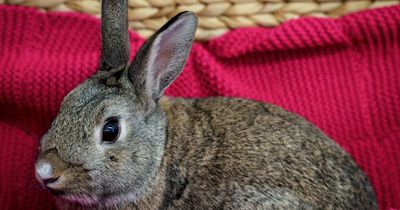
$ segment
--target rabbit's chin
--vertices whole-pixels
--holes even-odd
[[[63,199],[68,201],[69,202],[78,203],[85,206],[99,206],[106,207],[124,205],[131,203],[135,203],[138,197],[139,193],[130,192],[128,193],[115,195],[111,195],[106,197],[99,197],[95,195],[65,195],[61,196]]]
[[[99,202],[99,198],[97,196],[79,195],[63,195],[62,198],[70,202],[77,203],[88,206],[97,204]]]

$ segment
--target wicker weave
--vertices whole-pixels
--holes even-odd
[[[256,26],[275,26],[287,20],[303,16],[334,17],[340,16],[351,12],[384,6],[399,4],[400,0],[354,0],[350,1],[336,0],[232,0],[129,0],[129,27],[144,37],[148,37],[157,29],[166,22],[168,18],[183,10],[190,10],[196,12],[199,17],[199,28],[196,35],[196,40],[206,40],[220,35],[230,29],[241,27]],[[45,11],[76,11],[91,14],[96,16],[100,16],[100,0],[0,0],[0,3],[13,4],[18,4],[28,6],[37,7]]]

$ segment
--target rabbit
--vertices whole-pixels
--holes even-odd
[[[164,91],[181,73],[191,48],[197,26],[197,18],[193,12],[181,12],[171,19],[143,44],[129,64],[129,42],[127,18],[127,0],[103,0],[101,21],[102,39],[100,66],[96,73],[74,89],[63,100],[59,112],[48,131],[41,138],[35,169],[36,178],[55,198],[60,209],[300,209],[378,209],[376,198],[368,179],[347,153],[315,126],[301,117],[276,106],[252,100],[222,97],[196,98],[178,98],[163,96]]]

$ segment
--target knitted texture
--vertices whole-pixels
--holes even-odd
[[[171,17],[182,11],[189,10],[195,12],[198,16],[199,21],[196,36],[196,40],[207,40],[221,35],[233,28],[261,26],[276,26],[291,19],[295,19],[304,16],[329,17],[338,17],[353,12],[385,6],[400,4],[400,0],[128,0],[128,11],[129,27],[143,37],[149,37]],[[93,15],[100,17],[100,11],[101,5],[100,0],[54,0],[50,1],[42,0],[0,0],[1,3],[22,5],[39,8],[43,11],[75,11]]]
[[[337,19],[299,18],[272,29],[262,28],[239,29],[205,43],[195,43],[183,74],[173,84],[167,91],[168,96],[201,97],[220,95],[243,97],[273,103],[299,114],[313,122],[346,150],[369,177],[374,187],[381,209],[400,208],[400,5],[352,14]],[[34,164],[39,138],[46,131],[57,112],[63,97],[73,88],[95,72],[99,62],[100,52],[100,20],[85,15],[72,13],[42,13],[33,9],[0,5],[0,193],[0,209],[51,209],[55,207],[52,197],[37,184],[34,177]],[[144,40],[131,32],[131,50],[133,55]]]

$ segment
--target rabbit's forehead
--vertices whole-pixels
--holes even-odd
[[[89,119],[92,123],[102,121],[108,117],[113,117],[107,115],[119,115],[124,113],[127,114],[134,112],[139,112],[142,108],[140,104],[133,93],[120,87],[110,87],[100,83],[99,81],[90,79],[73,90],[64,98],[59,114],[66,120],[72,117],[78,120],[73,123],[78,123],[77,121],[87,122]],[[69,119],[72,123],[74,119]]]
[[[62,106],[69,107],[79,107],[84,106],[97,99],[101,98],[101,96],[106,95],[112,94],[115,90],[111,88],[108,88],[91,80],[88,80],[75,88],[64,98]]]
[[[100,118],[108,113],[127,112],[126,107],[130,107],[127,100],[126,94],[118,88],[106,87],[106,86],[89,81],[82,84],[69,93],[64,99],[58,116],[59,120],[61,120],[75,124],[81,122],[86,122],[93,118]]]
[[[77,112],[85,107],[95,106],[107,98],[111,98],[115,97],[115,101],[116,100],[120,99],[119,95],[123,94],[123,92],[120,88],[114,87],[110,87],[106,86],[95,80],[91,80],[89,79],[77,87],[68,94],[64,99],[62,104],[62,108],[67,109],[74,108]]]

